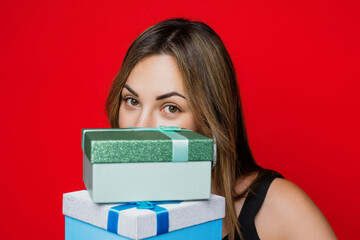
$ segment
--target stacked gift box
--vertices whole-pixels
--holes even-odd
[[[210,194],[211,182],[211,169],[214,149],[213,140],[192,131],[175,127],[161,127],[157,128],[98,129],[83,129],[82,134],[83,164],[83,179],[87,190],[63,194],[63,212],[65,216],[65,236],[66,240],[99,239],[221,239],[222,222],[225,212],[225,202],[223,197]]]

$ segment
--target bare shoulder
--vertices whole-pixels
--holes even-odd
[[[276,178],[270,186],[264,202],[255,219],[255,225],[260,239],[337,239],[330,225],[319,209],[306,193],[295,184],[285,179]]]

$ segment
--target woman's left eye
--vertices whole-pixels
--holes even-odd
[[[167,106],[166,106],[163,108],[165,112],[174,114],[175,113],[181,110],[177,107],[173,105],[169,105]]]

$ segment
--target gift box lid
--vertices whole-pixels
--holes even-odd
[[[82,148],[91,163],[114,163],[137,162],[167,162],[200,161],[213,161],[213,140],[202,135],[189,130],[176,127],[160,127],[158,128],[127,128],[121,129],[117,128],[111,129],[82,129]]]
[[[63,194],[63,214],[68,216],[118,234],[133,239],[141,239],[173,231],[195,225],[223,218],[225,217],[225,198],[212,194],[210,200],[194,201],[172,202],[147,202],[114,204],[98,204],[93,202],[86,190]]]

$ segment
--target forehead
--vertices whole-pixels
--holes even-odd
[[[134,68],[131,72],[126,82],[128,85],[141,94],[141,92],[150,92],[154,94],[162,94],[174,91],[185,94],[184,90],[183,81],[181,74],[178,68],[176,60],[173,56],[162,54],[160,55],[152,55],[143,59],[136,64]]]

